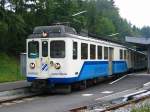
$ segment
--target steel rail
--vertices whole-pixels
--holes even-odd
[[[139,98],[130,100],[119,104],[115,104],[108,107],[103,107],[106,109],[100,110],[98,111],[100,112],[104,112],[118,109],[119,108],[123,107],[130,104],[138,103],[139,102],[147,99],[150,98],[150,95],[146,96],[144,96]],[[85,105],[87,106],[83,106],[71,109],[71,110],[68,111],[70,112],[83,112],[85,110],[89,111],[88,110],[89,105]],[[97,105],[99,104],[94,104],[93,107],[96,105]],[[90,106],[91,108],[91,105]]]
[[[31,93],[29,92],[29,88],[21,88],[12,90],[10,91],[14,91],[12,93],[9,91],[3,91],[1,92],[0,93],[1,94],[3,95],[0,95],[1,99],[0,100],[0,105],[4,103],[11,102],[18,100],[21,100],[26,98],[30,98],[42,95],[41,93]],[[23,91],[25,91],[21,93],[19,92],[17,94],[17,91]],[[5,92],[6,92],[6,96],[5,93]]]

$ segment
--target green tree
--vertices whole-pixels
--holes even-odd
[[[107,36],[113,33],[115,33],[115,27],[112,22],[112,21],[105,17],[101,17],[100,15],[99,19],[97,16],[97,22],[96,20],[97,25],[96,23],[95,33],[101,36]]]
[[[114,5],[114,1],[112,0],[0,0],[0,34],[1,32],[0,41],[0,52],[7,52],[7,53],[15,55],[21,53],[19,52],[25,51],[25,40],[27,37],[27,35],[31,34],[35,26],[52,25],[53,23],[62,22],[70,22],[70,26],[74,27],[77,31],[78,32],[79,32],[83,29],[87,29],[90,33],[94,33],[101,36],[106,36],[113,33],[119,33],[118,38],[118,40],[124,40],[125,35],[126,36],[137,36],[142,34],[144,36],[148,37],[149,33],[149,29],[148,27],[140,29],[134,26],[132,28],[132,26],[129,22],[124,19],[121,18],[119,14],[118,8]],[[78,12],[86,10],[88,12],[83,14],[82,14],[75,17],[72,17],[72,15]],[[10,4],[7,7],[6,9],[6,4]]]
[[[150,27],[148,26],[144,26],[141,30],[141,35],[147,38],[150,38]]]

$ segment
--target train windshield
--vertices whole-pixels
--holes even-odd
[[[50,54],[51,58],[64,58],[65,56],[65,42],[63,41],[51,41],[50,46]]]
[[[32,41],[28,43],[28,57],[31,58],[38,58],[39,56],[39,42],[37,41]]]

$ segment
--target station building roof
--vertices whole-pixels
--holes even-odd
[[[125,40],[126,38],[126,42],[128,42],[138,44],[146,45],[150,45],[150,38],[140,37],[126,37]]]

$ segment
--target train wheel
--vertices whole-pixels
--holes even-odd
[[[94,85],[98,84],[98,79],[96,77],[94,80],[93,78],[93,83]]]
[[[37,92],[37,87],[36,83],[32,82],[31,84],[30,91],[33,92]]]
[[[86,89],[87,85],[87,81],[85,80],[81,82],[80,85],[80,90]]]
[[[30,90],[32,92],[45,93],[47,91],[47,87],[48,83],[47,85],[47,80],[36,80],[32,82]]]
[[[72,86],[71,85],[67,85],[64,90],[65,95],[66,94],[71,93],[72,89]]]

